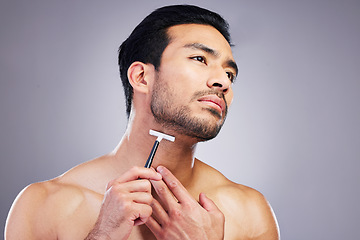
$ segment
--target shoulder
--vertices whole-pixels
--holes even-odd
[[[214,169],[207,165],[203,167],[210,168],[205,171],[207,174],[208,187],[204,188],[205,192],[216,204],[226,217],[225,234],[225,239],[254,239],[279,240],[279,232],[276,218],[269,203],[263,195],[258,191],[250,187],[232,182],[215,169]]]
[[[84,216],[94,216],[98,214],[98,208],[101,203],[107,182],[102,180],[103,178],[99,169],[104,167],[103,160],[108,158],[104,157],[86,162],[76,166],[60,176],[51,180],[31,184],[23,189],[16,198],[9,212],[6,225],[5,234],[7,239],[57,239],[57,233],[65,231],[59,228],[77,221]]]
[[[45,237],[48,239],[56,239],[58,230],[57,228],[60,222],[64,220],[67,216],[71,214],[84,202],[86,191],[75,185],[61,183],[58,178],[56,179],[32,184],[23,189],[16,198],[10,210],[7,221],[5,234],[7,239],[41,239]]]
[[[230,183],[217,187],[211,194],[213,195],[218,206],[223,212],[231,224],[227,226],[232,232],[237,233],[238,229],[242,229],[242,233],[247,237],[251,239],[279,239],[278,228],[276,219],[272,209],[269,203],[263,195],[258,190],[238,184]]]

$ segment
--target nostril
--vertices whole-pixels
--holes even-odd
[[[222,85],[223,84],[218,83],[214,83],[213,86],[216,87],[220,87],[221,89]]]
[[[216,87],[222,89],[222,92],[226,93],[228,90],[228,88],[222,87],[224,86],[220,83],[216,83],[218,82],[212,84],[214,85],[211,86]]]

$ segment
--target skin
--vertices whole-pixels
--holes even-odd
[[[150,108],[157,79],[167,86],[163,97],[171,97],[168,108],[170,112],[187,105],[188,117],[200,122],[206,122],[211,129],[221,126],[225,117],[225,109],[220,108],[213,102],[201,98],[193,99],[197,92],[203,91],[222,94],[228,105],[231,103],[233,95],[229,73],[236,74],[236,69],[229,65],[229,60],[234,61],[230,46],[217,30],[209,26],[193,24],[185,24],[171,27],[168,32],[172,40],[164,52],[158,73],[151,64],[136,62],[131,65],[128,71],[129,80],[134,89],[133,105],[127,130],[117,148],[111,153],[77,166],[57,178],[44,182],[31,184],[21,192],[14,202],[7,220],[5,238],[10,240],[15,239],[262,239],[266,240],[279,239],[279,233],[275,217],[266,199],[256,190],[230,181],[219,172],[194,157],[195,148],[199,139],[189,134],[184,134],[179,127],[159,122],[155,118]],[[155,138],[148,134],[149,129],[160,131],[177,137],[174,143],[163,140],[160,144],[153,165],[154,169],[147,169],[143,167]],[[193,47],[195,42],[216,51],[216,56],[201,48]]]

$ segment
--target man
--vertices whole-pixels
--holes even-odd
[[[120,72],[127,99],[128,127],[119,145],[112,153],[77,166],[57,178],[44,182],[32,184],[23,190],[15,201],[9,215],[5,232],[6,239],[159,239],[280,239],[276,221],[270,206],[260,193],[250,188],[231,182],[219,172],[194,157],[196,144],[216,136],[224,122],[228,107],[233,99],[232,84],[237,74],[237,67],[232,55],[227,23],[217,14],[195,6],[181,5],[161,8],[153,12],[140,23],[120,48],[119,55]],[[162,141],[156,154],[152,168],[143,168],[155,138],[148,133],[150,128],[176,137],[175,142]]]

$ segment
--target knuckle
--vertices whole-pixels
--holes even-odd
[[[161,225],[164,229],[165,228],[171,226],[172,222],[170,219],[171,218],[166,218],[168,219],[163,219]]]
[[[189,203],[185,203],[184,206],[185,208],[186,206],[186,208],[189,212],[193,212],[198,211],[198,207],[194,205]]]
[[[144,188],[149,189],[147,190],[151,189],[151,185],[150,181],[146,180],[143,181],[144,187]]]
[[[171,210],[170,210],[169,214],[173,217],[179,219],[177,218],[181,218],[183,215],[183,211],[182,213],[181,209],[175,208]]]
[[[152,215],[152,207],[148,205],[145,205],[145,210],[144,208],[145,215],[150,216]]]
[[[165,186],[159,186],[157,190],[158,190],[157,193],[162,195],[165,194],[166,188]]]
[[[110,187],[107,191],[107,195],[111,195],[109,196],[113,195],[116,195],[118,191],[117,192],[117,187],[114,185]]]
[[[129,211],[133,207],[131,202],[129,201],[119,201],[119,208],[126,212],[127,211]]]
[[[150,194],[145,194],[144,197],[144,199],[143,199],[145,203],[149,204],[150,206],[153,202],[153,196]]]
[[[178,185],[176,181],[170,181],[168,185],[169,187],[169,188],[173,189],[177,187]]]
[[[126,195],[120,192],[119,192],[114,196],[116,196],[116,200],[119,202],[125,202],[126,200]]]
[[[185,211],[186,210],[188,212],[192,212],[199,211],[199,206],[200,206],[198,202],[195,201],[197,200],[191,199],[187,199],[186,201],[182,201],[181,204]]]

